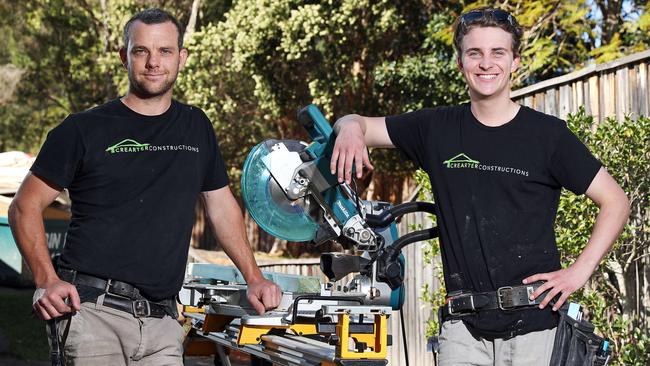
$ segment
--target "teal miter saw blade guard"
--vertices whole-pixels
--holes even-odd
[[[283,143],[290,151],[301,152],[306,146],[296,140],[266,140],[253,148],[249,154],[244,165],[242,175],[242,196],[247,209],[255,221],[264,230],[274,236],[288,241],[301,242],[309,241],[315,238],[319,225],[313,221],[307,213],[309,209],[309,202],[303,198],[293,201],[288,200],[283,190],[270,173],[265,163],[265,157],[270,154],[272,145],[278,142]]]

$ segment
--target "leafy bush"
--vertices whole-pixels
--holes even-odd
[[[635,120],[627,117],[622,121],[608,119],[598,124],[582,110],[575,115],[569,116],[567,123],[570,128],[589,148],[626,192],[631,203],[631,213],[629,221],[620,237],[585,287],[572,294],[571,301],[581,303],[588,312],[587,318],[596,325],[598,331],[610,339],[614,354],[611,365],[650,365],[650,340],[648,319],[650,315],[650,295],[647,290],[650,278],[650,272],[647,268],[647,259],[650,253],[650,117],[641,117]],[[563,190],[560,200],[556,222],[556,236],[564,267],[571,265],[584,248],[593,227],[598,210],[597,206],[585,196],[578,196]],[[434,312],[443,303],[444,289],[435,290],[425,287],[422,297],[433,304]],[[440,263],[438,240],[429,243],[428,260],[433,263]],[[429,178],[420,170],[416,175],[416,180],[424,187],[425,194],[430,194]],[[437,333],[438,324],[436,320],[430,320],[428,334]]]
[[[648,302],[650,294],[641,292],[637,289],[647,288],[648,278],[645,259],[650,253],[650,185],[650,117],[641,117],[635,120],[627,117],[622,121],[608,119],[596,126],[592,117],[581,111],[568,119],[568,125],[599,159],[618,183],[622,186],[631,202],[631,216],[623,232],[587,285],[573,296],[572,300],[584,304],[589,313],[589,318],[603,334],[611,339],[615,355],[613,364],[630,365],[650,365],[650,337],[648,333]],[[582,196],[575,196],[568,192],[562,192],[556,223],[556,235],[562,258],[563,265],[567,266],[573,263],[584,247],[593,226],[598,210],[594,203]]]

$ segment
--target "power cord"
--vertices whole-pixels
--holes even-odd
[[[400,307],[399,309],[402,332],[404,351],[405,362],[406,366],[409,366],[409,359],[408,354],[407,339],[405,325],[403,309],[403,286],[401,286],[398,291],[399,291],[399,301]]]

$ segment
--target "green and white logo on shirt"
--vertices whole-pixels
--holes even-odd
[[[149,143],[140,143],[133,139],[123,139],[123,140],[113,145],[108,147],[105,151],[111,154],[122,153],[154,152],[163,151],[185,151],[198,153],[200,149],[196,146],[192,146],[183,144],[165,145],[153,145]]]
[[[526,170],[502,165],[493,165],[483,164],[480,162],[471,158],[466,153],[460,153],[442,163],[449,169],[475,169],[481,171],[488,171],[519,175],[528,177],[530,173]]]

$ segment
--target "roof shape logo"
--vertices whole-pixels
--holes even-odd
[[[112,146],[108,147],[105,151],[112,153],[121,152],[134,152],[147,150],[150,145],[149,143],[140,143],[132,139],[125,139]]]
[[[461,167],[458,165],[463,165],[467,164],[476,165],[480,163],[479,161],[474,160],[470,158],[464,153],[460,153],[452,158],[447,160],[442,163],[448,167],[446,168],[457,167]]]

